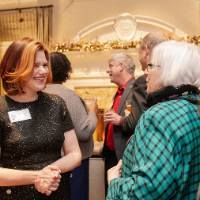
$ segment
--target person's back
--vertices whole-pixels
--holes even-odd
[[[82,162],[81,166],[73,170],[72,172],[70,181],[71,185],[71,192],[72,200],[88,200],[89,190],[89,158],[93,152],[93,134],[96,127],[97,122],[97,118],[96,114],[97,110],[97,106],[96,102],[90,105],[90,108],[86,108],[84,101],[73,91],[62,85],[70,76],[70,74],[72,71],[71,63],[68,59],[66,55],[58,52],[52,52],[50,55],[52,71],[53,79],[53,84],[48,84],[45,90],[46,92],[56,94],[63,98],[69,111],[74,127],[81,151],[82,155]]]
[[[88,113],[84,104],[83,100],[72,90],[60,84],[48,84],[45,90],[46,92],[56,94],[64,99],[65,102],[69,111],[72,121],[74,125],[75,131],[77,135],[80,147],[82,154],[82,160],[91,156],[93,152],[93,145],[94,147],[93,141],[93,137],[92,135],[96,126],[97,121],[95,112],[90,112]]]

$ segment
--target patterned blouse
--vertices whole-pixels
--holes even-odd
[[[55,95],[51,95],[41,92],[38,94],[38,99],[32,102],[22,103],[17,102],[8,97],[0,97],[0,145],[1,149],[0,166],[6,168],[28,170],[36,170],[41,169],[57,160],[61,157],[61,150],[64,140],[64,133],[74,128],[64,101],[59,97]],[[59,188],[48,197],[36,191],[33,185],[5,187],[0,187],[0,199],[3,200],[70,200],[69,181],[69,176],[66,172],[62,177]],[[14,113],[11,121],[11,113]],[[24,115],[30,112],[30,115]]]

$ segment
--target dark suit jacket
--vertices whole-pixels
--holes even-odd
[[[113,133],[116,154],[118,159],[121,159],[126,146],[127,141],[133,133],[138,120],[143,111],[145,107],[146,101],[146,83],[145,78],[146,77],[142,76],[138,78],[139,79],[129,81],[129,82],[126,88],[123,93],[118,110],[118,114],[124,117],[123,125],[118,126],[114,124],[113,128],[114,134]],[[126,101],[127,99],[131,99],[132,105],[132,112],[126,117],[125,118]],[[105,130],[106,135],[107,137],[107,126]]]

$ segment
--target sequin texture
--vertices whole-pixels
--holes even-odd
[[[50,95],[39,91],[37,100],[29,103],[22,103],[16,102],[8,97],[0,97],[0,133],[1,155],[0,165],[3,167],[15,169],[34,170],[42,169],[45,166],[55,161],[61,157],[61,150],[64,139],[64,132],[73,129],[73,125],[67,109],[63,100],[59,97],[55,95]],[[48,197],[37,192],[33,186],[0,187],[0,200],[47,200],[68,200],[70,195],[69,184],[69,174],[64,174],[58,190]],[[10,111],[15,111],[20,110],[28,108],[31,115],[31,119],[10,123],[10,121],[7,113]]]

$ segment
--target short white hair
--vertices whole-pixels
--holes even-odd
[[[125,68],[127,72],[133,76],[135,71],[135,65],[133,59],[130,55],[123,53],[116,53],[118,54],[113,54],[110,60],[109,59],[109,63],[111,61],[115,61],[122,64]]]
[[[170,41],[166,41],[159,44],[154,48],[150,59],[152,64],[154,65],[158,65],[160,67],[161,73],[161,77],[160,75],[159,80],[163,85],[164,86],[178,86],[184,84],[189,84],[198,87],[200,86],[200,48],[197,46],[193,44],[185,42]]]

